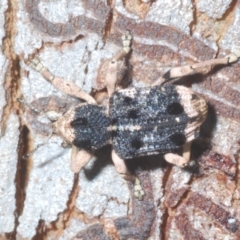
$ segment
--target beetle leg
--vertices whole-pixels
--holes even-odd
[[[164,159],[168,162],[174,165],[178,165],[177,166],[182,168],[186,166],[188,162],[186,159],[181,156],[177,154],[172,153],[168,153],[164,155]]]
[[[105,80],[109,97],[110,97],[115,90],[116,86],[117,78],[117,70],[118,72],[117,63],[120,59],[121,60],[127,56],[127,55],[131,50],[131,43],[132,37],[130,33],[131,32],[128,32],[122,36],[123,47],[120,51],[116,53],[117,54],[108,61],[105,63],[109,65],[108,66],[106,72],[106,76]]]
[[[190,155],[191,145],[192,143],[190,142],[188,143],[186,143],[183,147],[183,156],[181,156],[177,154],[172,153],[168,153],[164,155],[164,159],[168,162],[172,164],[182,168],[187,166],[190,160]]]
[[[116,169],[119,174],[121,174],[124,179],[130,181],[134,184],[134,196],[140,200],[142,200],[143,197],[145,193],[144,192],[141,186],[140,182],[138,178],[130,174],[123,159],[122,159],[118,156],[114,150],[112,150],[112,159],[114,163]]]
[[[187,163],[190,161],[191,149],[192,142],[190,142],[186,143],[183,147],[183,158],[187,160]]]
[[[223,58],[213,59],[198,63],[193,64],[191,65],[187,65],[185,66],[172,68],[171,70],[164,74],[164,78],[169,79],[180,77],[184,76],[198,73],[205,74],[212,70],[213,67],[217,65],[226,65],[238,61],[238,56],[234,54],[231,54]]]
[[[159,85],[166,81],[176,78],[179,78],[184,76],[189,75],[200,73],[201,74],[205,74],[212,70],[214,66],[219,65],[225,65],[237,62],[240,56],[240,50],[239,48],[236,52],[226,56],[227,57],[221,58],[213,59],[198,63],[193,64],[191,65],[187,65],[179,67],[175,67],[166,72],[163,76],[154,83],[153,86]]]
[[[70,169],[75,173],[79,173],[82,168],[89,162],[92,156],[90,153],[84,150],[80,150],[75,146],[73,144],[72,148],[71,159],[71,164]]]
[[[26,62],[27,64],[28,65],[35,70],[41,73],[41,74],[46,80],[50,82],[58,89],[63,92],[67,94],[84,100],[89,103],[96,104],[96,102],[93,97],[90,96],[90,95],[83,91],[75,83],[67,81],[61,78],[54,75],[43,65],[39,59],[38,57]]]

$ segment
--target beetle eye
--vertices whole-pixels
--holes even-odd
[[[89,123],[88,122],[87,118],[78,118],[74,120],[69,124],[73,127],[84,126],[85,126]]]
[[[175,145],[180,146],[184,145],[186,141],[186,138],[184,134],[180,133],[174,133],[174,134],[170,136],[170,139]]]
[[[168,105],[167,110],[168,113],[172,115],[175,115],[180,114],[184,111],[182,105],[180,103],[174,102],[175,103],[170,103],[172,104]]]

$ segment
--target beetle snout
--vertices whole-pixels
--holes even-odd
[[[53,122],[52,126],[53,132],[60,136],[66,141],[71,143],[74,139],[75,137],[71,127],[70,124],[72,117],[72,111],[68,112],[63,116],[57,120],[58,121]]]

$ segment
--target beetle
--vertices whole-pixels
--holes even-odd
[[[105,81],[109,98],[107,106],[99,106],[93,97],[83,91],[76,85],[52,74],[40,61],[37,57],[27,62],[30,67],[41,73],[44,78],[49,81],[57,88],[65,93],[85,100],[86,102],[70,109],[66,113],[53,123],[53,132],[59,135],[68,143],[72,145],[71,168],[73,172],[78,173],[89,161],[96,150],[108,144],[112,144],[112,159],[117,170],[125,179],[134,182],[134,194],[138,199],[142,199],[144,192],[140,185],[140,181],[134,176],[130,174],[125,164],[125,160],[141,156],[163,153],[166,161],[181,167],[185,167],[189,163],[191,144],[194,139],[198,137],[199,130],[207,115],[207,104],[201,97],[188,88],[183,86],[171,84],[162,84],[163,81],[167,81],[187,75],[198,73],[206,73],[214,66],[218,64],[229,64],[237,61],[240,54],[231,54],[223,58],[214,59],[203,62],[185,66],[172,68],[166,73],[152,86],[141,88],[131,88],[116,90],[118,61],[124,59],[131,51],[132,35],[128,32],[122,36],[123,48],[113,57],[107,61],[104,66],[105,74]],[[183,157],[172,152],[178,148],[183,148]]]

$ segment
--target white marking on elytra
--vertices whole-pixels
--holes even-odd
[[[174,119],[178,122],[180,122],[180,118],[178,117]]]
[[[124,131],[128,130],[132,132],[137,131],[141,129],[141,126],[139,125],[134,125],[136,126],[132,125],[126,125],[116,126],[114,125],[113,127],[112,125],[110,130],[115,131],[117,130]]]

